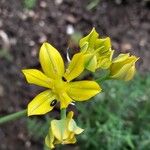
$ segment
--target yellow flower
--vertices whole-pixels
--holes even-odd
[[[135,62],[140,58],[138,58],[135,56],[129,56],[129,54],[120,54],[119,56],[114,59],[110,67],[110,78],[120,79],[123,80],[128,81],[132,79],[133,78],[136,71],[135,66]]]
[[[37,85],[48,88],[48,90],[46,90],[35,97],[28,105],[28,116],[33,115],[37,115],[44,114],[52,110],[57,101],[60,101],[60,104],[61,108],[65,108],[73,101],[82,101],[87,100],[99,93],[101,90],[100,86],[95,82],[93,81],[81,81],[69,82],[78,76],[80,75],[80,74],[84,69],[83,63],[84,59],[84,57],[80,57],[79,54],[74,55],[74,56],[65,73],[63,58],[62,60],[62,58],[59,52],[52,46],[48,43],[44,43],[40,48],[39,59],[44,73],[36,69],[26,69],[22,70],[28,82],[29,83]]]
[[[48,147],[52,149],[55,148],[55,144],[72,144],[76,142],[76,140],[75,135],[78,134],[82,133],[84,130],[76,125],[76,122],[72,119],[73,117],[73,112],[71,112],[73,111],[69,112],[66,118],[59,120],[52,120],[51,122],[51,126],[49,130],[49,132],[45,139],[45,142]]]
[[[111,50],[111,42],[109,37],[105,38],[99,38],[98,39],[99,35],[96,31],[94,27],[91,32],[85,37],[81,39],[79,43],[81,50],[81,52],[83,52],[85,56],[85,65],[86,69],[91,70],[89,71],[95,72],[95,70],[99,68],[104,69],[108,69],[111,64],[112,60],[113,50]]]

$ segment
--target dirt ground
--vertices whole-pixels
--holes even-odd
[[[33,86],[29,86],[25,81],[21,72],[21,69],[26,68],[39,68],[38,55],[39,48],[44,41],[48,41],[53,45],[65,56],[65,52],[68,46],[70,37],[68,33],[68,28],[73,27],[74,30],[83,34],[88,33],[94,26],[102,37],[111,36],[113,48],[117,51],[129,52],[138,56],[141,58],[138,65],[138,69],[141,73],[150,71],[150,27],[150,6],[149,1],[131,0],[123,0],[122,2],[117,0],[101,0],[94,9],[88,9],[88,4],[92,1],[88,0],[39,0],[33,9],[29,10],[24,7],[23,0],[0,0],[0,116],[5,115],[9,113],[18,111],[27,107],[27,103],[40,91],[40,88]],[[0,127],[0,150],[42,150],[42,142],[34,141],[31,136],[27,132],[24,118],[15,122],[8,123]],[[75,48],[77,46],[71,46],[71,48]]]

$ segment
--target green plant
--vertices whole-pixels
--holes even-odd
[[[87,10],[91,10],[95,8],[96,6],[97,8],[97,6],[100,2],[100,0],[91,0],[87,6],[87,8],[86,6]]]
[[[0,58],[2,58],[6,59],[6,60],[11,62],[13,59],[13,58],[9,51],[4,49],[0,49]]]
[[[79,124],[86,126],[85,132],[80,136],[80,149],[84,149],[91,150],[89,149],[102,150],[125,150],[130,149],[143,150],[150,149],[150,128],[149,124],[150,120],[149,113],[150,115],[150,100],[149,102],[150,94],[150,78],[149,73],[143,77],[142,75],[137,75],[135,79],[129,83],[124,83],[116,81],[108,81],[103,84],[103,89],[107,89],[102,94],[98,95],[92,103],[83,105],[79,105],[77,106],[79,110],[80,114],[78,118]]]
[[[49,126],[49,122],[50,120],[46,118],[44,121],[39,120],[41,119],[36,118],[32,119],[34,118],[30,119],[31,118],[27,119],[27,128],[31,136],[33,136],[33,138],[37,140],[37,139],[42,138],[44,138],[46,136]]]
[[[32,9],[36,6],[37,0],[24,0],[24,7],[28,9]]]

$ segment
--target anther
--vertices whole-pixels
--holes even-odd
[[[53,100],[50,105],[51,107],[52,105],[52,107],[56,105],[57,101],[58,100]]]
[[[62,80],[66,82],[67,80],[63,77],[62,76]]]

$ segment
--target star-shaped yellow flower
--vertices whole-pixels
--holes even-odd
[[[76,101],[84,101],[89,99],[99,93],[101,90],[100,86],[94,81],[86,81],[88,80],[71,82],[72,80],[81,74],[81,73],[84,69],[84,57],[78,56],[79,54],[74,55],[74,56],[68,67],[65,73],[64,63],[62,58],[59,52],[52,46],[48,43],[45,43],[41,46],[39,54],[39,59],[44,73],[36,69],[26,69],[22,70],[28,82],[29,83],[37,85],[48,88],[48,90],[46,90],[35,97],[28,105],[28,116],[33,115],[37,115],[44,114],[52,110],[57,101],[60,101],[60,105],[61,109],[67,107],[71,102]]]

